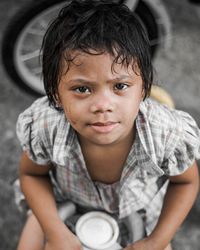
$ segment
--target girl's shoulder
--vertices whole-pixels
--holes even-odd
[[[167,131],[170,130],[176,131],[176,133],[181,133],[185,130],[195,130],[195,131],[199,130],[198,126],[196,122],[192,116],[188,113],[184,111],[173,108],[171,108],[166,105],[161,104],[149,98],[150,99],[148,99],[141,103],[140,108],[139,116],[139,120],[143,120],[143,122],[148,123],[148,125],[153,127],[157,127],[161,130]]]
[[[45,117],[55,116],[59,117],[61,113],[59,112],[54,108],[49,105],[49,102],[47,96],[45,96],[40,98],[39,98],[35,100],[32,104],[19,115],[19,117],[22,116],[31,116],[35,118],[45,119]],[[37,119],[36,120],[37,122]]]
[[[16,132],[23,149],[28,152],[31,159],[36,162],[41,164],[45,163],[51,159],[54,149],[54,145],[59,145],[65,143],[62,138],[69,139],[70,125],[62,111],[59,111],[49,105],[47,97],[46,96],[36,100],[32,105],[19,115],[16,125]]]
[[[164,105],[158,103],[149,99],[147,99],[141,104],[140,109],[136,123],[138,131],[139,136],[142,143],[148,154],[155,156],[154,161],[158,163],[158,165],[165,169],[165,173],[173,175],[177,174],[183,171],[193,162],[195,158],[200,158],[200,130],[197,124],[190,114],[186,112],[170,108]]]
[[[178,110],[156,102],[150,99],[147,99],[141,104],[140,109],[138,116],[138,121],[139,127],[141,126],[151,131],[154,136],[158,133],[162,138],[169,137],[169,135],[174,135],[178,139],[183,139],[186,135],[189,139],[190,136],[199,140],[200,132],[199,128],[196,122],[192,116],[188,113],[184,111]]]
[[[19,120],[21,125],[30,124],[37,127],[38,129],[56,126],[56,124],[59,124],[59,121],[64,120],[67,124],[67,121],[63,112],[57,110],[49,105],[49,103],[48,98],[45,96],[40,98],[33,102],[31,106],[30,106],[21,113],[18,118],[18,122],[19,122]]]
[[[188,115],[188,114],[182,111],[179,111],[173,108],[171,108],[166,105],[161,104],[151,99],[146,99],[145,101],[141,103],[140,108],[140,115],[142,115],[147,123],[156,125],[156,124],[161,127],[159,128],[164,128],[164,129],[168,127],[168,128],[176,126],[178,122],[185,118],[183,117]]]

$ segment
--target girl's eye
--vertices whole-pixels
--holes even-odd
[[[80,86],[82,87],[78,87],[74,89],[75,92],[82,93],[90,93],[90,89],[89,88],[85,86]]]
[[[118,90],[123,90],[129,87],[128,86],[128,85],[124,83],[118,83],[116,84],[115,85],[115,89]]]

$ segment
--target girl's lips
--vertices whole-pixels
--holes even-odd
[[[90,125],[96,132],[101,133],[108,133],[110,132],[120,124],[117,122],[104,122],[106,123],[96,122],[98,123],[94,123]]]

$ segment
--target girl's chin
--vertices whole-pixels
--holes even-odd
[[[119,141],[120,143],[120,139],[119,136],[113,135],[112,136],[107,134],[103,134],[96,136],[92,135],[85,138],[82,138],[81,142],[82,140],[83,144],[85,140],[86,141],[90,143],[91,144],[99,146],[107,146],[111,145],[110,146],[118,143]]]

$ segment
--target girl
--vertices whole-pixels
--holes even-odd
[[[193,205],[198,191],[199,181],[197,165],[195,159],[200,156],[200,132],[194,120],[186,113],[168,108],[152,101],[148,97],[152,85],[153,73],[149,49],[149,42],[146,34],[136,16],[125,6],[105,1],[81,1],[75,0],[66,6],[48,29],[43,42],[43,70],[44,84],[47,96],[37,100],[24,112],[20,115],[17,124],[17,133],[23,147],[23,151],[20,163],[20,177],[21,187],[32,212],[28,218],[18,246],[18,250],[36,249],[55,250],[70,250],[81,249],[81,245],[78,239],[66,226],[59,217],[56,202],[58,194],[63,201],[70,200],[79,206],[97,210],[102,210],[115,216],[119,221],[130,215],[133,211],[141,214],[145,227],[146,234],[145,238],[126,246],[125,250],[157,250],[170,249],[170,242]]]

